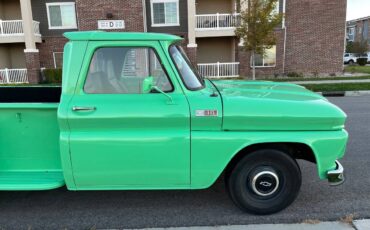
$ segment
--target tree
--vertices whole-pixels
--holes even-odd
[[[352,41],[348,41],[346,45],[346,53],[353,53],[354,42]]]
[[[253,72],[253,80],[255,80],[255,55],[258,54],[264,56],[266,56],[265,49],[269,49],[276,44],[276,38],[274,33],[274,29],[282,23],[283,15],[275,11],[279,0],[241,0],[241,5],[245,6],[241,13],[241,22],[239,27],[237,27],[235,32],[237,37],[241,39],[243,46],[244,51],[251,53],[252,64]]]
[[[368,44],[367,40],[362,41],[354,42],[352,44],[352,47],[348,47],[346,48],[350,48],[351,52],[349,53],[354,53],[362,55],[363,54],[367,53],[368,49],[368,45],[366,44]]]

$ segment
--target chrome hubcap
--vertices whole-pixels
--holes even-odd
[[[252,188],[253,192],[260,196],[269,196],[276,192],[279,186],[279,179],[276,173],[275,173],[271,171],[262,171],[255,175],[252,180]]]

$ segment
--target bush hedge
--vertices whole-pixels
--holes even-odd
[[[287,77],[292,78],[303,78],[304,76],[304,74],[302,73],[293,72],[289,72],[287,75]]]
[[[367,63],[367,58],[359,58],[358,57],[357,62],[360,66],[365,66]]]
[[[62,81],[62,69],[44,69],[42,72],[44,83],[50,84],[51,83],[61,83]]]

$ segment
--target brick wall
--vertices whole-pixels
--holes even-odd
[[[40,65],[41,67],[50,68],[54,68],[54,65],[53,52],[63,52],[63,49],[65,44],[68,40],[66,38],[62,37],[47,37],[43,39],[43,43],[37,44],[37,48],[39,49],[40,57]]]
[[[41,82],[40,81],[40,67],[39,52],[25,52],[25,58],[27,71],[28,79],[29,83],[33,84]]]
[[[142,32],[144,31],[143,8],[142,1],[140,0],[129,1],[125,0],[76,0],[76,7],[78,24],[79,30],[97,30],[97,20],[102,20],[107,19],[106,14],[112,12],[113,16],[112,20],[124,20],[126,28],[121,31],[129,31]]]
[[[286,45],[286,67],[285,72],[300,72],[310,74],[322,73],[323,74],[340,74],[343,70],[343,60],[345,31],[346,9],[346,0],[326,1],[328,0],[287,0],[286,11],[287,38]]]
[[[275,32],[278,39],[277,46],[277,62],[276,67],[257,68],[256,75],[267,75],[272,76],[276,74],[291,73],[291,72],[302,73],[306,75],[320,75],[340,74],[343,70],[343,57],[345,38],[346,0],[329,1],[323,0],[290,0],[286,2],[286,26],[287,32],[285,58],[285,67],[283,67],[284,53],[284,29],[280,29]],[[250,59],[250,55],[241,50],[239,46],[238,54],[238,58],[241,64],[240,69],[242,76],[251,76]]]
[[[367,39],[368,45],[368,50],[370,53],[370,19],[367,21],[369,21],[368,24],[368,33],[367,37],[368,41]]]

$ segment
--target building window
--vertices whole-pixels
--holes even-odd
[[[348,40],[352,42],[354,41],[355,33],[355,29],[356,28],[352,27],[348,29]]]
[[[276,65],[276,46],[273,46],[272,48],[264,50],[266,51],[265,56],[264,56],[257,54],[255,56],[255,66],[258,67],[275,67]],[[252,66],[252,61],[251,63],[251,68]]]
[[[76,29],[77,27],[76,16],[75,7],[75,3],[73,2],[57,2],[55,3],[46,3],[49,28],[50,29]]]
[[[62,68],[63,64],[63,52],[53,52],[53,58],[54,64],[54,68],[59,69],[57,68]]]
[[[153,27],[168,26],[179,26],[179,0],[151,0],[151,9],[152,25]]]

